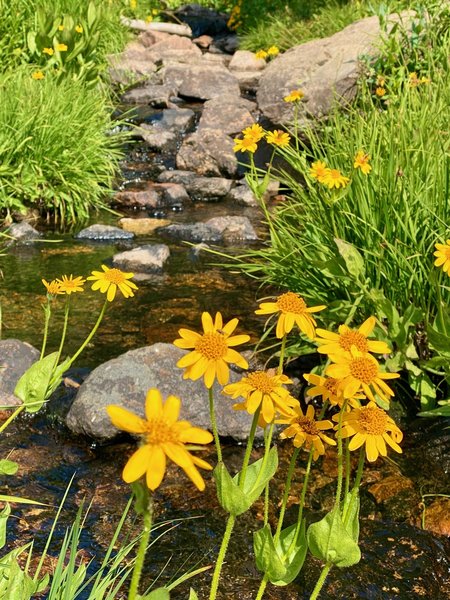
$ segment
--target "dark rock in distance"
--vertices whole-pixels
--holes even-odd
[[[75,235],[75,239],[99,241],[122,240],[129,240],[134,238],[134,234],[130,232],[127,232],[118,227],[100,224],[94,224],[82,230],[77,234]]]

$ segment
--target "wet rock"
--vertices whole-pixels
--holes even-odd
[[[283,99],[291,90],[301,88],[305,94],[305,98],[300,104],[299,119],[304,121],[308,117],[320,117],[329,113],[337,98],[345,102],[353,99],[356,91],[356,84],[359,73],[359,57],[366,54],[376,55],[376,46],[381,33],[378,16],[373,16],[361,20],[352,24],[330,37],[311,41],[292,48],[275,58],[263,72],[257,94],[258,105],[265,116],[275,124],[280,125],[288,123],[292,120],[295,108],[292,103],[286,103]],[[399,20],[398,15],[391,15],[389,19],[391,23]],[[406,12],[403,20],[408,21]]]
[[[219,232],[223,240],[227,242],[250,241],[254,241],[258,239],[258,237],[248,218],[240,216],[223,216],[209,219],[205,224],[212,229]]]
[[[167,108],[170,103],[169,98],[175,94],[174,90],[167,86],[163,85],[152,85],[150,84],[146,86],[132,89],[126,92],[122,98],[123,103],[136,104],[148,104],[156,108]]]
[[[257,201],[253,193],[246,182],[239,184],[235,187],[229,192],[229,196],[237,205],[244,206],[254,207],[258,206]]]
[[[172,222],[166,219],[146,218],[121,218],[119,221],[120,226],[126,231],[128,231],[138,236],[141,235],[147,235],[153,232],[157,229],[168,225]]]
[[[229,69],[232,71],[260,71],[264,70],[267,64],[265,60],[260,58],[257,58],[255,54],[252,52],[244,50],[238,50],[233,56],[229,65]]]
[[[139,273],[156,273],[161,272],[166,262],[170,255],[170,249],[164,244],[155,244],[137,247],[131,250],[119,253],[113,256],[113,266],[128,272]]]
[[[40,355],[39,351],[29,344],[15,339],[0,340],[0,404],[3,406],[15,406],[22,403],[14,394],[14,390],[20,378],[31,365],[39,359]]]
[[[187,191],[193,200],[202,201],[217,201],[222,199],[227,196],[233,184],[232,180],[219,177],[194,177],[186,186]]]
[[[135,191],[123,191],[117,192],[114,196],[114,204],[122,207],[139,208],[155,208],[159,206],[160,199],[160,195],[156,189],[148,189],[147,190]]]
[[[223,13],[193,3],[181,7],[174,12],[175,16],[182,22],[187,24],[191,28],[193,37],[198,37],[207,34],[213,36],[228,31],[227,24],[229,18],[227,14]]]
[[[163,129],[155,126],[143,123],[139,128],[139,134],[149,146],[153,150],[160,152],[167,152],[175,148],[177,136],[175,132]]]
[[[163,206],[174,207],[183,205],[190,201],[190,198],[184,186],[178,183],[167,182],[165,183],[155,184],[162,193],[162,196],[160,205]]]
[[[74,236],[76,239],[100,241],[119,240],[128,240],[133,238],[135,236],[131,232],[127,232],[118,227],[100,224],[94,224],[82,230]]]
[[[424,528],[437,534],[450,537],[450,498],[438,498],[424,509]]]
[[[33,227],[25,221],[23,221],[19,223],[14,223],[9,227],[7,231],[7,235],[11,237],[16,241],[24,242],[33,240],[39,238],[42,234]],[[12,242],[12,240],[9,241]]]
[[[169,225],[161,229],[159,233],[172,239],[192,242],[196,243],[203,242],[222,242],[222,235],[218,230],[210,227],[204,223],[198,223],[178,223]]]
[[[239,39],[237,35],[233,33],[223,34],[225,35],[216,36],[213,44],[210,48],[210,51],[224,52],[228,54],[234,54],[238,50],[239,44]]]
[[[152,45],[149,49],[149,59],[156,64],[159,64],[166,61],[188,62],[192,62],[202,57],[201,51],[196,44],[186,37],[175,35],[171,35],[171,36],[163,40]]]
[[[226,95],[214,98],[205,102],[202,114],[198,126],[198,130],[206,129],[221,130],[224,134],[233,135],[239,133],[245,128],[252,125],[255,121],[250,111],[255,110],[256,106],[254,102],[232,95]]]
[[[368,491],[372,494],[377,504],[381,504],[389,500],[400,492],[406,489],[410,490],[414,487],[412,481],[398,473],[384,478],[381,481],[371,485],[368,487]]]
[[[184,141],[176,157],[176,164],[178,169],[192,171],[196,172],[198,175],[211,176],[221,176],[233,178],[237,174],[238,164],[236,156],[233,150],[234,144],[232,139],[219,130],[209,129],[202,129],[187,137]]]
[[[240,89],[237,80],[226,68],[218,64],[205,64],[183,65],[169,65],[165,68],[163,76],[164,84],[178,90],[178,94],[185,97],[206,100],[225,94],[233,94],[239,97]]]
[[[187,186],[191,183],[196,176],[194,172],[182,170],[168,170],[162,172],[158,177],[158,182],[171,182],[181,184]]]
[[[158,344],[133,350],[105,363],[94,370],[82,385],[68,414],[66,422],[71,431],[102,440],[112,439],[119,433],[112,424],[106,412],[106,406],[113,404],[118,405],[143,416],[145,397],[149,388],[157,387],[165,398],[170,394],[178,396],[182,399],[181,417],[200,427],[209,428],[208,392],[201,381],[182,380],[182,370],[176,367],[176,362],[187,353],[171,344]],[[216,400],[218,428],[221,435],[241,440],[246,438],[249,432],[251,419],[246,412],[232,410],[233,402],[220,396],[221,387],[216,383],[213,389]],[[236,381],[242,376],[232,371],[230,381]]]
[[[137,129],[137,133],[154,149],[160,151],[168,150],[171,146],[175,151],[175,143],[178,137],[190,127],[194,121],[195,115],[192,110],[184,108],[176,108],[174,109],[166,109],[162,111],[161,119],[155,121],[151,124],[144,123]]]

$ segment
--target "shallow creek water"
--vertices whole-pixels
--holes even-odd
[[[445,536],[421,529],[421,493],[448,493],[450,465],[448,455],[449,437],[443,420],[402,423],[406,428],[404,454],[367,468],[363,477],[361,542],[363,555],[361,563],[349,569],[332,571],[321,597],[346,599],[449,598],[450,544]],[[8,429],[1,443],[1,456],[8,456],[20,464],[19,474],[2,482],[5,493],[27,496],[53,505],[49,507],[14,508],[9,533],[10,546],[19,546],[34,538],[36,556],[43,549],[58,504],[71,477],[75,476],[51,550],[53,556],[81,501],[93,502],[83,530],[80,560],[91,561],[90,572],[95,570],[128,498],[128,488],[120,479],[121,468],[134,445],[127,439],[104,447],[93,444],[89,439],[71,436],[61,420],[73,392],[61,388],[44,411],[32,418],[21,418]],[[172,342],[180,327],[198,328],[200,312],[221,310],[226,317],[238,316],[242,330],[255,338],[263,323],[253,313],[259,292],[257,285],[224,268],[210,265],[217,260],[195,252],[181,244],[170,244],[171,256],[164,272],[141,284],[135,299],[117,300],[109,309],[96,337],[78,361],[79,368],[70,375],[79,380],[92,368],[128,350],[161,341]],[[12,247],[1,263],[3,278],[0,292],[3,338],[15,337],[40,347],[42,330],[43,277],[49,280],[64,273],[85,274],[109,261],[114,253],[131,246],[125,243],[90,243],[73,241],[72,235],[46,232],[45,241]],[[213,563],[224,526],[225,514],[218,508],[213,485],[208,473],[206,492],[198,493],[176,469],[169,468],[167,478],[155,495],[157,521],[168,520],[167,533],[152,546],[144,575],[147,583],[160,575],[158,585],[170,582],[185,571]],[[259,500],[248,514],[238,520],[220,588],[220,599],[246,600],[255,597],[260,577],[253,562],[251,531],[262,526],[263,504]],[[332,506],[336,466],[334,453],[315,465],[307,498],[307,520],[317,520]],[[89,292],[74,298],[66,353],[72,353],[87,335],[103,302],[99,294]],[[309,558],[299,579],[287,588],[268,588],[267,599],[308,598],[321,569],[318,561]],[[200,221],[219,214],[230,214],[227,204],[200,204],[182,213],[162,215],[176,221]],[[280,446],[280,469],[271,486],[272,497],[270,520],[274,523],[292,447],[288,443]],[[143,161],[136,161],[136,148],[123,169],[136,188],[151,176]],[[294,522],[305,459],[300,457],[285,523]],[[230,442],[225,448],[225,460],[231,471],[239,469],[244,449]],[[207,597],[211,570],[190,581],[202,600]],[[63,314],[58,310],[50,333],[49,348],[57,347]],[[430,507],[425,525],[436,532],[445,533],[445,517],[434,518]],[[188,598],[188,583],[172,593],[175,600]],[[133,241],[133,245],[163,241],[155,235]],[[115,223],[116,218],[108,214],[95,217],[95,222]],[[205,458],[214,463],[213,450]],[[254,460],[260,456],[261,449],[254,450]],[[248,214],[242,208],[231,214]]]

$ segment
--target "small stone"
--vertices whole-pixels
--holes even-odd
[[[22,242],[29,241],[39,238],[42,234],[33,227],[25,221],[18,223],[14,223],[8,228],[7,232],[8,236],[14,238],[14,241],[18,241]]]
[[[202,129],[186,137],[176,157],[176,164],[178,169],[192,171],[204,176],[221,176],[233,178],[237,174],[238,164],[234,149],[234,143],[232,139],[221,131],[213,129]]]
[[[216,230],[220,233],[223,240],[228,242],[251,241],[256,241],[258,237],[248,218],[240,216],[226,216],[222,217],[215,217],[208,220],[205,224],[212,229]]]
[[[423,509],[425,512],[424,519],[425,529],[440,535],[450,537],[450,498],[437,498],[435,501],[428,505]]]
[[[168,170],[162,172],[158,177],[158,181],[163,183],[167,182],[171,182],[181,184],[187,186],[196,178],[196,174],[190,171],[180,170]]]
[[[262,73],[262,71],[233,71],[233,74],[236,78],[239,84],[240,88],[242,92],[250,92],[256,94],[258,88]]]
[[[124,230],[118,227],[108,225],[94,224],[82,230],[74,236],[77,239],[98,241],[121,240],[128,240],[134,237],[133,233],[124,231]]]
[[[120,226],[125,230],[132,233],[138,236],[141,235],[147,235],[153,232],[157,229],[168,225],[172,222],[166,219],[144,218],[135,218],[137,219],[123,217],[119,221]]]
[[[161,205],[164,206],[174,207],[175,206],[181,206],[191,200],[185,188],[182,184],[170,182],[166,183],[155,184],[162,193]]]
[[[194,43],[198,46],[203,49],[208,49],[212,42],[213,42],[213,38],[211,36],[207,35],[202,35],[194,39],[193,38],[193,43]]]
[[[162,271],[165,263],[170,255],[170,249],[164,244],[154,244],[141,246],[125,252],[119,253],[113,256],[113,266],[125,271],[141,273],[156,273]]]
[[[246,183],[242,183],[233,188],[229,193],[229,196],[237,205],[242,206],[256,207],[258,204],[256,199],[252,191]]]

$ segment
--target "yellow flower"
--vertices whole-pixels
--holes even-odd
[[[297,90],[292,90],[288,95],[284,97],[284,101],[287,102],[296,102],[302,100],[304,96],[304,92],[299,89],[295,89]]]
[[[266,139],[268,143],[278,146],[283,147],[289,145],[290,139],[290,135],[287,133],[280,130],[274,130],[266,134]]]
[[[312,163],[311,167],[309,172],[310,176],[318,181],[323,183],[325,177],[328,175],[329,169],[324,162],[319,160]]]
[[[35,71],[37,72],[33,72],[31,76],[33,80],[40,80],[44,79],[45,76],[42,71]]]
[[[130,8],[133,10],[135,10],[137,6],[137,0],[130,0]]]
[[[434,256],[437,257],[434,263],[435,266],[443,268],[441,269],[450,276],[450,239],[447,239],[445,244],[436,243],[435,245],[436,251],[434,252]]]
[[[384,87],[386,82],[386,80],[385,76],[381,75],[378,75],[376,81],[376,85],[380,87]]]
[[[220,311],[216,313],[214,323],[209,312],[202,312],[203,335],[187,329],[180,329],[178,333],[182,338],[174,340],[174,345],[180,348],[193,350],[179,360],[176,366],[186,369],[182,378],[196,380],[203,376],[205,385],[208,389],[212,387],[216,377],[221,385],[227,384],[229,380],[229,370],[228,363],[233,363],[244,369],[248,369],[248,363],[233,347],[248,342],[250,338],[248,335],[239,335],[231,336],[238,324],[238,319],[234,318],[224,325]]]
[[[148,15],[145,19],[146,24],[147,23],[151,23],[153,21],[153,17],[152,15]]]
[[[365,353],[390,354],[391,350],[385,342],[381,341],[367,339],[372,332],[376,324],[376,319],[372,316],[367,319],[358,329],[352,329],[345,325],[340,325],[338,329],[338,333],[331,332],[323,329],[317,329],[315,342],[319,344],[318,352],[330,355],[339,354],[350,351],[353,345],[359,352]]]
[[[350,412],[342,414],[342,423],[341,434],[343,438],[354,436],[349,444],[349,450],[355,450],[365,444],[366,456],[369,462],[373,462],[377,459],[379,455],[386,456],[387,452],[386,443],[394,450],[399,453],[403,451],[397,443],[401,441],[404,436],[393,420],[385,411],[380,408],[373,402],[369,402],[367,406],[356,408]],[[339,421],[339,415],[334,415],[332,420]]]
[[[114,426],[129,433],[142,435],[143,443],[127,462],[122,475],[125,482],[130,483],[139,479],[145,475],[148,488],[152,491],[159,487],[166,471],[166,457],[182,468],[197,488],[202,492],[205,487],[205,482],[196,467],[211,470],[212,468],[207,462],[191,454],[186,444],[209,444],[214,437],[208,431],[192,426],[189,421],[178,421],[181,403],[178,397],[170,395],[164,404],[159,389],[150,389],[146,395],[145,410],[146,420],[119,406],[111,405],[105,407]]]
[[[371,157],[362,150],[359,150],[355,156],[354,161],[354,168],[360,168],[363,174],[368,174],[372,169],[371,165],[367,164]]]
[[[260,124],[254,123],[254,124],[244,129],[242,132],[245,138],[251,139],[256,143],[260,141],[264,136],[265,134],[264,130]]]
[[[341,187],[345,188],[350,180],[348,177],[343,176],[339,170],[335,169],[329,169],[322,179],[322,183],[323,183],[330,189],[336,188],[337,189]]]
[[[427,77],[423,76],[420,80],[420,84],[427,84],[431,83],[431,79]]]
[[[375,91],[376,96],[380,97],[380,98],[384,96],[386,93],[386,89],[383,87],[377,87]]]
[[[292,292],[288,292],[279,296],[275,302],[265,302],[261,303],[259,309],[255,311],[258,314],[269,314],[280,313],[278,319],[276,329],[276,336],[280,338],[289,333],[296,324],[303,333],[311,339],[314,339],[316,322],[310,314],[326,309],[325,305],[311,307],[307,307],[306,303],[302,297],[296,293]]]
[[[302,375],[307,382],[313,385],[313,387],[307,390],[307,394],[312,397],[321,396],[323,401],[328,401],[333,406],[342,406],[344,402],[344,397],[339,386],[340,382],[339,380],[329,377],[325,377],[312,373]],[[347,400],[348,405],[357,407],[360,406],[359,400],[364,398],[365,396],[361,394],[356,394]]]
[[[268,53],[264,50],[260,50],[255,53],[255,57],[258,59],[264,59],[264,60],[268,57]]]
[[[252,416],[261,405],[261,414],[265,423],[271,423],[277,412],[288,413],[292,413],[292,407],[297,406],[298,401],[290,395],[288,390],[283,386],[293,381],[283,374],[278,375],[274,369],[267,371],[257,371],[247,374],[237,383],[228,384],[223,390],[223,394],[230,396],[234,399],[240,396],[244,398],[244,402],[232,406],[236,410],[245,410]]]
[[[75,292],[82,292],[84,291],[83,287],[86,280],[80,276],[73,278],[72,273],[70,276],[62,275],[62,278],[57,280],[60,285],[61,290],[68,295]]]
[[[55,53],[54,52],[53,48],[49,48],[51,47],[47,48],[44,48],[42,52],[47,55],[51,56]]]
[[[153,10],[152,8],[152,14],[155,16],[157,16],[159,13],[158,9],[154,8]]]
[[[48,282],[44,279],[42,279],[42,282],[46,288],[49,295],[55,296],[59,294],[64,294],[64,292],[61,288],[61,283],[57,280],[53,280],[50,282]]]
[[[83,27],[81,25],[77,25],[76,27],[75,25],[75,30],[76,32],[81,34],[83,31]]]
[[[104,265],[102,265],[103,272],[93,271],[91,275],[87,277],[87,280],[93,280],[92,290],[100,290],[101,293],[107,293],[107,301],[113,301],[115,297],[118,288],[125,298],[134,297],[134,290],[138,289],[136,285],[131,281],[128,281],[135,275],[132,273],[126,273],[116,268],[111,269]]]
[[[257,150],[257,144],[254,139],[255,138],[249,137],[245,137],[241,139],[239,138],[234,138],[235,145],[233,148],[234,152],[245,152],[247,151],[253,153]]]
[[[325,372],[329,376],[340,380],[340,387],[345,398],[352,398],[356,393],[363,392],[371,401],[376,402],[374,392],[383,401],[389,404],[390,398],[395,395],[391,388],[383,380],[398,378],[399,373],[384,373],[379,370],[379,364],[375,358],[370,354],[359,352],[353,345],[350,352],[345,352],[339,355],[333,355],[329,358],[335,363],[328,366]]]
[[[68,50],[68,46],[66,44],[62,43],[56,45],[56,51],[60,52],[64,52]]]
[[[278,55],[280,52],[279,48],[275,46],[270,46],[267,51],[267,55],[270,56],[274,57]]]
[[[410,73],[409,74],[409,83],[411,87],[417,87],[420,83],[420,81],[418,77],[416,72],[412,72]]]
[[[58,26],[58,30],[61,31],[65,30],[64,29],[64,25],[62,24],[61,24]]]
[[[286,424],[290,425],[280,433],[280,438],[284,439],[289,438],[293,438],[293,443],[295,447],[303,447],[308,451],[313,447],[313,459],[316,460],[321,455],[325,454],[324,442],[330,445],[336,445],[335,441],[322,432],[333,428],[333,423],[328,420],[315,421],[315,412],[313,406],[309,405],[305,415],[302,410],[299,404],[294,410],[295,414],[290,417],[277,419],[275,423]]]

